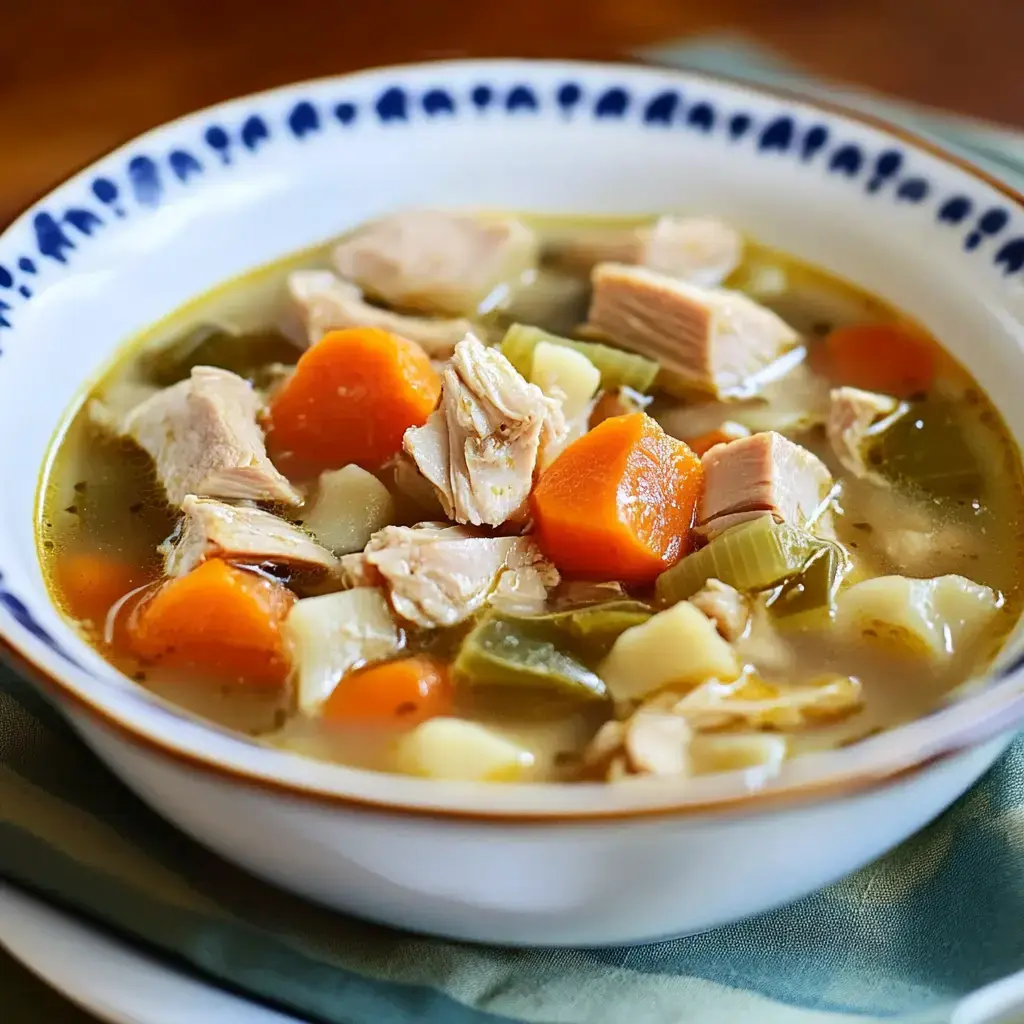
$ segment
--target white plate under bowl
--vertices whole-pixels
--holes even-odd
[[[0,882],[0,946],[67,999],[110,1024],[298,1024],[302,1022],[210,986],[84,924],[79,921],[14,888]]]

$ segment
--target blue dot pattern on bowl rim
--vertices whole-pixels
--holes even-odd
[[[0,295],[8,294],[10,302],[0,298],[0,329],[10,327],[11,302],[30,300],[39,257],[66,265],[83,242],[103,227],[105,217],[125,218],[134,209],[160,206],[170,177],[185,185],[205,175],[211,163],[230,167],[244,154],[257,154],[268,145],[298,144],[324,131],[349,129],[368,120],[386,126],[477,116],[525,117],[549,105],[564,119],[632,120],[648,130],[680,129],[707,136],[718,134],[764,158],[784,157],[820,167],[823,173],[843,179],[871,194],[887,195],[894,202],[927,207],[938,223],[963,230],[963,247],[968,252],[980,250],[1007,275],[1024,270],[1024,236],[1003,237],[1011,221],[1008,211],[1000,206],[975,210],[975,201],[961,194],[941,195],[927,178],[906,170],[906,154],[891,146],[870,154],[863,145],[835,138],[829,127],[802,113],[781,112],[760,121],[749,111],[723,109],[707,97],[688,102],[680,89],[660,89],[644,96],[621,85],[605,86],[588,96],[582,84],[569,79],[551,90],[521,82],[502,91],[485,82],[461,90],[432,86],[419,93],[400,85],[387,86],[365,102],[346,98],[321,106],[306,98],[293,103],[278,126],[259,113],[247,114],[236,127],[209,123],[192,151],[177,147],[161,160],[142,153],[128,159],[120,183],[109,176],[96,177],[90,185],[97,208],[71,207],[58,214],[44,210],[34,215],[33,226],[36,252],[20,257],[13,268],[0,265]]]
[[[723,135],[731,145],[746,145],[757,157],[794,159],[875,195],[888,195],[893,202],[929,207],[938,224],[964,230],[963,245],[966,252],[983,251],[1006,276],[1024,269],[1024,236],[1000,239],[1011,221],[1007,210],[998,206],[981,210],[964,194],[938,195],[933,184],[918,174],[905,172],[906,154],[890,144],[877,153],[869,153],[864,145],[834,138],[831,128],[803,112],[782,111],[761,120],[747,110],[724,110],[708,97],[687,102],[681,89],[659,89],[645,96],[620,85],[604,85],[589,95],[581,83],[569,79],[551,89],[520,82],[503,91],[486,81],[458,90],[434,85],[421,91],[391,84],[366,101],[342,98],[321,106],[306,97],[293,103],[276,126],[258,112],[247,114],[235,128],[209,123],[193,151],[175,147],[162,162],[144,153],[128,158],[120,183],[109,176],[95,177],[90,187],[98,208],[70,207],[59,215],[45,209],[34,215],[32,226],[37,252],[19,257],[14,269],[0,264],[0,295],[8,294],[10,302],[0,298],[0,330],[11,327],[12,302],[32,300],[32,278],[40,273],[40,258],[67,265],[83,243],[104,227],[104,217],[126,218],[134,208],[150,209],[161,205],[169,177],[184,185],[202,177],[212,162],[229,168],[245,154],[256,155],[269,145],[300,144],[321,132],[350,129],[369,120],[385,127],[461,117],[526,117],[552,105],[564,121],[588,118],[623,121],[630,118],[646,130],[683,130],[706,136]],[[80,667],[80,663],[42,626],[18,597],[6,590],[0,574],[0,603],[18,623],[62,658]],[[1000,674],[1008,675],[1020,666],[1015,661]],[[996,244],[985,249],[984,243],[995,238]]]

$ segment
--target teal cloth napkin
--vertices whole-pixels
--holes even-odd
[[[144,806],[90,754],[32,685],[0,667],[0,875],[214,983],[322,1024],[498,1024],[503,1021],[536,1024],[743,1024],[826,1024],[897,1019],[917,1024],[967,1021],[956,1002],[978,988],[1024,968],[1024,739],[1019,740],[981,782],[940,818],[891,854],[842,881],[775,912],[701,936],[625,949],[529,951],[466,945],[404,934],[323,910],[255,880],[181,835]],[[934,113],[887,111],[980,150],[1000,174],[1013,174],[1015,139],[976,124],[944,124]],[[688,50],[659,51],[656,58],[775,81],[781,74],[770,61],[746,49],[715,43]]]

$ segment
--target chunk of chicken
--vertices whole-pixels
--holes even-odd
[[[727,224],[715,218],[667,215],[658,219],[654,225],[637,228],[608,229],[597,231],[573,231],[565,236],[552,239],[544,246],[547,262],[578,272],[590,272],[597,264],[609,262],[637,265],[705,287],[719,286],[741,264],[743,253],[743,237]]]
[[[797,333],[775,314],[738,292],[703,288],[647,269],[613,264],[600,264],[591,275],[594,289],[587,325],[623,347],[658,360],[672,389],[683,393],[702,392],[721,397],[744,397],[755,393],[760,385],[758,376],[800,342]]]
[[[697,593],[688,599],[714,623],[718,631],[724,639],[731,642],[740,638],[746,630],[750,617],[750,609],[748,601],[739,591],[717,579],[711,578]]]
[[[272,563],[307,569],[333,570],[337,563],[333,555],[297,526],[271,513],[251,507],[230,505],[217,500],[187,495],[181,505],[184,516],[176,536],[163,544],[160,549],[165,558],[165,573],[169,576],[183,575],[207,559],[217,557],[231,561],[251,564]]]
[[[399,308],[456,316],[473,314],[500,305],[512,286],[521,280],[525,272],[537,264],[537,242],[533,232],[519,220],[505,217],[497,218],[434,210],[413,210],[387,216],[364,227],[338,245],[333,252],[333,264],[342,277],[355,282],[367,295]]]
[[[517,596],[525,602],[545,593],[560,582],[558,573],[529,537],[495,537],[467,527],[427,523],[412,527],[388,526],[373,536],[362,555],[343,559],[343,569],[357,585],[385,585],[393,608],[403,618],[423,628],[450,626],[462,622],[494,597],[508,609]]]
[[[403,315],[368,304],[357,285],[339,278],[330,271],[314,270],[293,271],[288,278],[288,290],[306,327],[309,344],[315,344],[330,330],[358,327],[369,327],[382,329],[416,342],[433,358],[449,358],[457,343],[472,330],[472,323],[465,318],[433,319]]]
[[[715,218],[663,216],[650,228],[641,230],[642,251],[639,262],[651,270],[677,278],[705,288],[720,286],[740,264],[743,256],[743,238],[735,229]]]
[[[776,432],[765,432],[713,447],[702,458],[705,486],[698,513],[699,525],[706,536],[714,536],[747,519],[770,512],[778,521],[804,526],[815,522],[826,509],[834,484],[828,469],[813,453]]]
[[[457,522],[495,526],[524,517],[534,475],[547,447],[559,444],[568,430],[558,401],[545,396],[539,388],[527,382],[497,349],[488,349],[472,335],[459,343],[443,374],[441,403],[424,426],[407,430],[402,444],[425,478],[435,487],[446,515]]]
[[[841,387],[830,391],[830,409],[826,427],[827,438],[840,464],[849,472],[859,478],[883,485],[887,485],[885,478],[880,474],[870,469],[864,459],[864,445],[874,423],[896,413],[900,403],[891,397],[850,387]]]
[[[122,421],[119,432],[134,440],[155,462],[157,475],[172,505],[180,505],[187,495],[300,504],[303,498],[268,459],[262,432],[257,420],[261,401],[249,383],[232,372],[211,367],[194,366],[190,378],[161,391],[134,408]]]

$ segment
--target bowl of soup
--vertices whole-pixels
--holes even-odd
[[[35,672],[86,741],[139,794],[183,830],[266,879],[336,908],[407,928],[485,942],[592,945],[650,940],[713,927],[795,898],[869,861],[935,816],[987,769],[1024,716],[1019,637],[1024,529],[1021,414],[1024,210],[1019,196],[953,157],[885,125],[737,84],[656,68],[487,60],[376,70],[239,99],[155,130],[88,168],[23,215],[0,239],[0,441],[6,476],[0,519],[0,633],[10,651]]]

